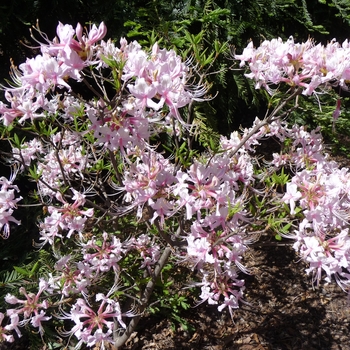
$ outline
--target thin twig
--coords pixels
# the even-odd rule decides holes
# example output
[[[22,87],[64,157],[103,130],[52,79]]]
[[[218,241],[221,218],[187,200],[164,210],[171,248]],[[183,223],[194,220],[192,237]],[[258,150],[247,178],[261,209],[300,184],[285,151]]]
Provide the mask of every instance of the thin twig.
[[[109,151],[109,155],[114,171],[120,185],[124,184],[123,183],[121,175],[118,169],[118,165],[117,165],[114,153],[110,150]]]
[[[116,333],[114,349],[116,350],[125,344],[125,343],[129,338],[134,331],[137,325],[141,318],[142,314],[148,305],[149,304],[149,300],[151,296],[156,283],[156,281],[162,270],[167,262],[169,258],[171,253],[171,247],[166,247],[156,265],[151,279],[147,284],[141,298],[141,304],[139,307],[139,314],[132,318],[124,333],[119,337]]]

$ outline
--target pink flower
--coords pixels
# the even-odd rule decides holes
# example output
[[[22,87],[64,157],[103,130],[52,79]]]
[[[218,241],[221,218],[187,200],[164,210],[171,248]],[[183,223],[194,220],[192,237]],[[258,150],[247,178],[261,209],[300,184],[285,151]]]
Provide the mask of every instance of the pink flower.
[[[67,45],[70,45],[73,39],[75,32],[72,26],[67,24],[65,25],[60,22],[59,23],[56,29],[56,32],[60,42],[60,45],[63,47]]]
[[[104,231],[102,245],[98,245],[96,237],[94,237],[86,243],[87,244],[82,243],[82,253],[84,254],[84,258],[85,262],[89,264],[96,273],[109,271],[112,268],[115,272],[119,270],[118,262],[124,257],[126,252],[130,249],[117,238],[114,236],[110,236]]]
[[[164,198],[158,198],[155,203],[153,200],[149,200],[150,207],[154,210],[154,215],[150,221],[152,225],[158,216],[160,220],[161,227],[164,227],[166,217],[170,217],[174,212],[174,205]]]
[[[45,313],[42,309],[39,314],[34,315],[31,319],[31,323],[33,327],[38,328],[39,328],[39,333],[42,334],[44,333],[44,330],[42,326],[41,322],[50,320],[52,318],[50,317],[45,315]]]
[[[40,224],[42,245],[48,243],[53,244],[55,237],[62,237],[62,231],[64,230],[68,231],[65,237],[70,238],[73,233],[78,232],[81,236],[84,229],[87,218],[93,216],[94,210],[95,209],[91,208],[85,210],[81,208],[85,203],[85,196],[77,191],[73,188],[70,189],[74,195],[72,198],[73,203],[68,203],[59,191],[56,195],[57,200],[62,203],[61,206],[49,206],[48,209],[49,216],[45,217],[44,221]]]
[[[114,321],[115,318],[124,329],[126,325],[122,319],[123,316],[131,317],[134,316],[131,312],[122,313],[118,302],[109,298],[109,297],[115,290],[115,285],[106,296],[100,293],[96,295],[96,301],[100,302],[97,312],[87,304],[84,299],[78,299],[71,309],[71,313],[63,312],[59,318],[73,321],[75,324],[71,330],[67,332],[61,332],[65,335],[74,334],[80,342],[79,343],[85,342],[92,346],[101,339],[112,344],[114,343],[113,336],[113,331],[116,331]]]
[[[282,201],[289,204],[290,206],[290,211],[291,215],[294,215],[295,213],[295,202],[299,200],[302,196],[300,192],[299,193],[298,188],[296,184],[288,182],[286,186],[286,192],[282,199]]]
[[[212,247],[210,243],[206,238],[195,238],[191,235],[187,237],[187,244],[188,242],[187,250],[188,258],[198,269],[202,269],[203,264],[208,263],[212,264],[216,261],[212,253]]]
[[[236,59],[241,61],[239,67],[243,67],[247,62],[251,73],[246,74],[247,77],[256,80],[256,88],[264,87],[271,95],[273,92],[268,84],[278,84],[283,83],[293,86],[298,86],[302,88],[304,95],[310,95],[316,93],[318,87],[326,85],[334,85],[334,81],[342,88],[347,90],[346,81],[350,78],[349,69],[349,45],[345,41],[342,46],[333,39],[327,46],[317,45],[310,39],[303,43],[295,43],[292,36],[284,43],[280,38],[269,41],[265,40],[258,48],[254,48],[250,42],[241,55],[235,55]]]
[[[62,67],[58,62],[56,58],[52,57],[47,54],[39,55],[31,59],[27,59],[26,63],[20,65],[19,68],[22,70],[23,74],[21,78],[23,85],[27,87],[32,86],[37,88],[41,93],[45,93],[56,85],[63,86],[70,89],[70,86],[65,82],[64,78],[66,74]]]
[[[107,32],[107,28],[103,21],[101,22],[98,28],[97,28],[95,24],[93,25],[87,35],[87,38],[83,33],[83,29],[79,22],[76,28],[76,34],[79,41],[80,47],[80,49],[86,50],[98,41],[102,40],[106,34]]]
[[[14,210],[17,206],[17,202],[23,198],[21,197],[15,198],[15,191],[18,191],[18,187],[12,184],[12,182],[7,180],[5,177],[1,177],[0,180],[1,187],[0,192],[0,229],[3,233],[2,237],[6,239],[10,234],[10,223],[12,222],[18,225],[22,222],[14,218],[12,214]]]
[[[19,336],[22,336],[17,326],[22,326],[30,322],[34,327],[39,328],[39,332],[42,334],[44,331],[42,327],[41,322],[51,319],[51,317],[47,317],[42,309],[47,309],[49,305],[48,300],[39,301],[40,296],[43,292],[48,286],[47,282],[41,279],[39,283],[39,291],[35,294],[31,293],[27,293],[26,289],[22,286],[19,290],[21,294],[25,296],[26,299],[22,300],[8,293],[5,297],[5,301],[10,304],[22,304],[22,307],[15,309],[7,309],[7,315],[10,316],[11,322],[7,329],[15,329]],[[19,315],[23,315],[23,320],[19,322]]]
[[[2,323],[4,319],[4,314],[0,312],[0,343],[2,343],[4,341],[10,342],[14,342],[14,337],[11,335],[7,333],[9,333],[8,331],[12,330],[11,326],[10,325],[4,326],[2,326]]]

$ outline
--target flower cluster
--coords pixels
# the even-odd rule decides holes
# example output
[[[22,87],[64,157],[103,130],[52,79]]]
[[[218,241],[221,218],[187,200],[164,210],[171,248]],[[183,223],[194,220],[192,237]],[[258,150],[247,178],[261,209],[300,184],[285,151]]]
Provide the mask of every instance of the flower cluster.
[[[9,294],[6,295],[5,300],[8,303],[13,305],[17,304],[21,304],[21,307],[14,309],[8,309],[7,314],[11,320],[11,324],[6,329],[16,330],[18,336],[21,336],[21,333],[18,327],[22,327],[30,322],[33,327],[37,328],[42,335],[44,331],[41,322],[46,321],[52,318],[46,315],[46,311],[43,311],[48,308],[49,304],[48,300],[39,301],[39,299],[47,287],[47,282],[42,279],[39,283],[39,289],[37,293],[38,294],[28,293],[24,287],[21,287],[19,291],[26,298],[23,300],[18,298],[13,295]],[[23,315],[23,319],[21,321],[19,317],[21,315]]]
[[[19,191],[18,187],[12,184],[12,181],[10,181],[4,177],[1,177],[0,180],[1,187],[0,192],[0,230],[2,230],[2,235],[4,238],[8,238],[10,233],[10,223],[12,222],[18,225],[20,224],[20,221],[14,218],[12,214],[14,210],[17,206],[17,202],[23,198],[21,197],[15,198],[15,191]]]
[[[290,198],[291,206],[297,205],[302,210],[304,218],[300,223],[297,229],[294,230],[294,234],[286,237],[295,239],[294,247],[299,253],[302,259],[311,264],[307,271],[308,273],[312,272],[314,277],[314,281],[318,284],[322,276],[322,270],[326,275],[326,281],[330,282],[333,275],[343,290],[348,290],[350,282],[349,278],[350,266],[350,239],[348,234],[349,206],[349,187],[350,173],[348,169],[339,169],[335,167],[322,168],[320,165],[311,170],[305,169],[298,172],[292,178],[290,183],[293,188],[291,191],[293,195]]]
[[[82,79],[81,71],[90,65],[94,62],[97,48],[96,42],[102,39],[106,33],[106,27],[102,21],[98,29],[94,24],[87,36],[83,35],[83,28],[79,23],[75,31],[71,25],[64,25],[60,22],[57,28],[57,37],[51,42],[47,40],[46,34],[42,37],[48,41],[46,43],[40,43],[42,54],[38,55],[34,58],[28,59],[17,68],[13,67],[12,75],[14,82],[14,86],[6,91],[5,97],[11,105],[10,108],[1,102],[0,107],[1,119],[5,125],[11,124],[16,118],[21,117],[18,121],[21,125],[26,119],[33,120],[37,118],[45,117],[42,111],[47,109],[48,102],[46,96],[49,91],[53,91],[57,87],[64,87],[70,90],[70,86],[67,82],[67,78],[78,80]]]
[[[110,237],[105,231],[103,234],[103,242],[99,244],[97,241],[96,237],[94,237],[86,243],[82,243],[82,251],[85,263],[91,265],[91,267],[96,273],[110,271],[108,270],[113,269],[117,274],[119,271],[119,267],[118,263],[127,252],[129,249],[128,245],[122,243],[118,238],[114,236]]]
[[[114,344],[113,332],[117,331],[115,320],[125,329],[126,325],[121,317],[126,316],[130,317],[134,316],[132,312],[122,313],[120,306],[118,302],[109,297],[113,293],[114,289],[113,287],[107,295],[100,293],[96,295],[96,301],[100,302],[100,306],[96,312],[88,305],[84,299],[78,299],[71,309],[70,313],[64,311],[60,317],[62,319],[72,320],[75,324],[70,331],[60,332],[64,335],[72,335],[74,334],[79,341],[75,347],[79,349],[84,342],[89,347],[91,347],[98,343],[101,343],[103,348],[105,343]]]
[[[291,168],[294,174],[286,186],[286,191],[281,200],[290,206],[290,215],[300,217],[300,222],[296,226],[293,233],[283,235],[286,237],[295,240],[294,249],[299,252],[301,258],[310,264],[307,273],[312,273],[314,282],[318,284],[323,276],[322,271],[326,275],[325,280],[329,283],[333,277],[344,290],[348,290],[350,282],[350,238],[348,234],[348,224],[350,212],[350,201],[349,192],[350,170],[345,168],[340,169],[335,161],[330,161],[324,151],[321,134],[315,130],[307,132],[303,126],[296,126],[289,128],[286,123],[274,122],[271,126],[271,132],[282,141],[287,139],[293,141],[287,153],[273,154],[272,164],[276,167],[285,166]]]
[[[152,131],[158,125],[150,125],[162,119],[172,117],[179,123],[184,124],[179,108],[186,106],[192,101],[197,99],[205,93],[205,87],[191,88],[186,84],[189,77],[189,68],[173,50],[160,49],[158,44],[154,44],[150,54],[146,53],[137,42],[129,44],[122,38],[120,49],[115,47],[111,41],[101,43],[100,54],[103,66],[114,65],[118,63],[123,65],[123,73],[120,79],[127,87],[130,94],[124,98],[121,104],[111,108],[102,101],[98,102],[103,111],[103,115],[95,108],[88,108],[87,112],[97,142],[107,145],[108,149],[124,151],[124,149],[132,149],[136,146],[143,148]],[[164,117],[163,112],[165,105],[169,112]]]
[[[256,80],[256,88],[263,87],[272,92],[270,86],[277,85],[281,83],[285,83],[291,86],[302,87],[304,95],[310,95],[316,93],[316,89],[327,84],[334,85],[338,85],[343,89],[348,90],[347,82],[350,76],[350,58],[349,60],[350,45],[347,39],[341,44],[333,40],[325,46],[320,44],[316,45],[311,38],[304,43],[296,43],[291,36],[287,41],[283,42],[281,38],[269,40],[265,40],[258,48],[253,47],[253,42],[250,42],[241,55],[235,55],[235,59],[240,60],[241,68],[248,62],[250,73],[246,73],[246,77]]]
[[[264,131],[252,141],[247,143],[234,157],[229,154],[240,143],[240,136],[233,132],[230,138],[222,137],[219,145],[224,151],[210,158],[210,163],[204,164],[198,160],[193,160],[193,164],[185,171],[179,170],[174,175],[174,166],[158,154],[148,151],[142,152],[129,167],[129,172],[125,172],[124,187],[118,188],[125,193],[125,200],[132,203],[138,207],[138,215],[142,218],[144,205],[152,209],[153,214],[150,218],[151,224],[158,217],[161,225],[177,213],[183,213],[184,217],[191,223],[190,230],[186,232],[187,252],[186,260],[193,268],[197,268],[202,275],[202,282],[194,282],[194,285],[202,285],[208,292],[213,294],[212,303],[219,303],[221,297],[231,301],[227,305],[231,313],[233,307],[238,307],[238,301],[243,294],[244,287],[244,280],[238,280],[238,270],[247,272],[246,268],[240,262],[247,248],[246,238],[248,235],[243,224],[249,221],[245,207],[246,195],[239,193],[239,187],[253,185],[253,157],[247,152],[253,142],[258,143],[257,139],[263,137]],[[208,284],[208,277],[209,273],[214,282]],[[250,130],[245,130],[243,134],[248,134]],[[203,296],[203,301],[209,299]]]
[[[75,232],[82,234],[87,218],[93,216],[93,208],[85,210],[81,209],[85,202],[85,196],[72,188],[74,195],[71,199],[75,202],[71,204],[64,199],[59,192],[56,196],[57,200],[62,203],[60,207],[49,206],[47,209],[50,215],[45,218],[44,222],[40,224],[40,232],[41,236],[40,240],[44,241],[43,243],[49,242],[50,244],[54,243],[56,237],[62,238],[62,232],[67,232],[65,237],[69,238]]]

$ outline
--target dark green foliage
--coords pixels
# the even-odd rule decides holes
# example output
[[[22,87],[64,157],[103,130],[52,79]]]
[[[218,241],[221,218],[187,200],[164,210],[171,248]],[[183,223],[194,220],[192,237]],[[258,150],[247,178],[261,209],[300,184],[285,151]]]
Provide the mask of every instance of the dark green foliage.
[[[0,274],[0,288],[3,289],[11,289],[18,288],[20,287],[23,280],[23,275],[19,272],[15,270],[11,271],[2,271]],[[4,306],[3,303],[3,297],[1,300],[1,305]]]

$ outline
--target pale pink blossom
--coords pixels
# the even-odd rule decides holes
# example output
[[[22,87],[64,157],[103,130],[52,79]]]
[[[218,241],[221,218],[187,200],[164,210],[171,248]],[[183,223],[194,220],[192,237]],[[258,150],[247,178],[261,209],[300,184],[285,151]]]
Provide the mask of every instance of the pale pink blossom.
[[[296,200],[297,202],[301,197],[302,196],[296,184],[288,182],[286,186],[286,192],[282,199],[284,202],[289,204],[290,206],[290,211],[291,215],[294,215],[295,213]]]
[[[45,299],[41,301],[42,293],[46,290],[48,286],[47,282],[41,279],[39,283],[39,289],[37,293],[38,294],[28,293],[24,287],[21,287],[19,290],[21,294],[26,298],[24,300],[20,299],[8,293],[5,297],[6,302],[13,305],[18,304],[22,305],[15,309],[7,309],[7,315],[10,316],[11,322],[7,329],[15,329],[18,335],[21,336],[21,334],[18,328],[23,326],[30,322],[36,328],[38,328],[40,333],[43,334],[44,330],[41,323],[43,321],[47,321],[52,318],[45,315],[45,311],[42,309],[47,309],[50,303]],[[20,322],[19,317],[21,314],[23,318]]]
[[[0,312],[0,343],[5,342],[3,341],[10,342],[14,342],[14,338],[13,335],[9,334],[9,330],[10,332],[12,330],[11,325],[2,326],[2,323],[4,319],[4,314]],[[18,335],[21,336],[21,334]]]

